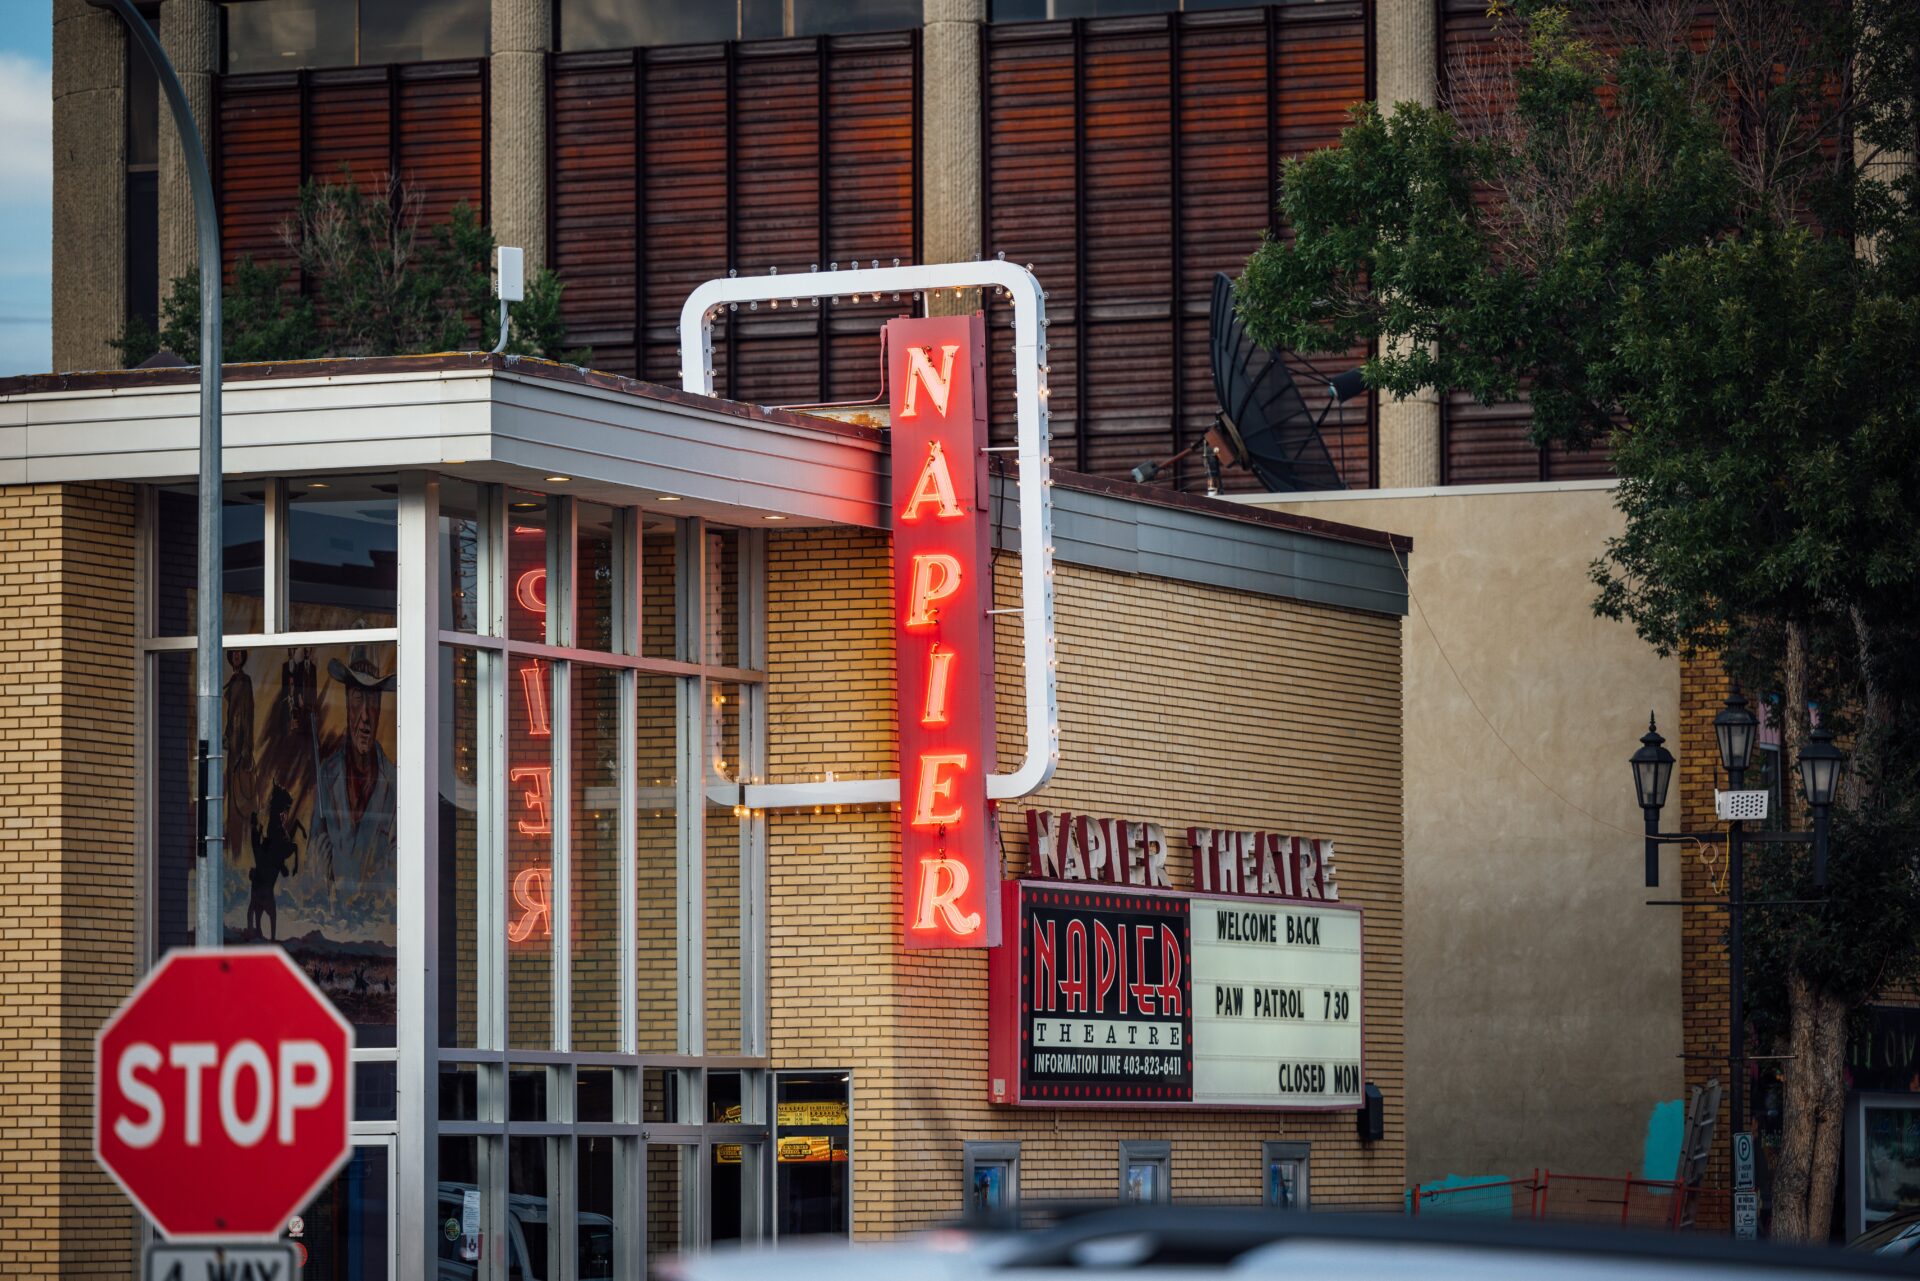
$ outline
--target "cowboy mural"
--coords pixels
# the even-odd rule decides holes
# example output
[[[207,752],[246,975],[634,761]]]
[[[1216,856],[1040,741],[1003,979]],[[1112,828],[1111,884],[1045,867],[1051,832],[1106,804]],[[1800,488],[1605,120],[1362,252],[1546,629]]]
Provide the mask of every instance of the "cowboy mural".
[[[383,884],[393,879],[395,840],[395,784],[393,764],[378,740],[384,695],[393,685],[393,675],[380,673],[363,645],[354,645],[345,664],[335,657],[328,662],[328,674],[344,687],[346,723],[343,741],[332,754],[320,757],[317,734],[314,739],[316,759],[312,854],[324,875],[353,882]]]

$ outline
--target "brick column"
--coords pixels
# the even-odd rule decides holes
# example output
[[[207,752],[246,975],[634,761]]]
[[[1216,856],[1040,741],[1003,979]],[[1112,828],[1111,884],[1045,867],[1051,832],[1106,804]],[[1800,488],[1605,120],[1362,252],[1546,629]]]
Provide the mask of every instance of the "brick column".
[[[1406,102],[1431,107],[1438,104],[1438,81],[1435,0],[1381,0],[1375,8],[1375,78],[1377,99],[1383,111],[1390,114],[1396,104]],[[1441,484],[1441,423],[1439,395],[1429,388],[1405,399],[1382,397],[1379,409],[1379,483],[1382,488],[1425,487]]]
[[[552,0],[491,0],[491,56],[489,60],[489,162],[488,217],[499,244],[523,247],[529,274],[547,265],[548,163],[546,57],[552,41]]]
[[[1729,963],[1725,940],[1727,912],[1704,907],[1648,909],[1682,912],[1682,1005],[1685,1081],[1689,1089],[1716,1078],[1722,1085],[1722,1116],[1705,1177],[1705,1186],[1718,1190],[1730,1187],[1727,1132],[1732,1123],[1728,1067]],[[1662,816],[1665,830],[1710,831],[1721,829],[1714,810],[1714,792],[1721,784],[1718,748],[1712,722],[1732,686],[1717,654],[1687,654],[1681,662],[1680,724],[1676,744],[1679,808],[1669,807]],[[1724,845],[1690,846],[1678,845],[1681,898],[1713,899],[1726,897],[1726,854]],[[1724,1190],[1702,1199],[1697,1217],[1702,1226],[1727,1228],[1731,1207]]]
[[[10,926],[0,933],[0,1251],[11,1277],[127,1277],[133,1273],[134,1216],[128,1203],[91,1161],[91,1038],[112,1007],[132,988],[137,940],[134,717],[133,500],[129,487],[113,485],[49,485],[0,488],[0,586],[13,606],[0,620],[0,906]]]
[[[164,49],[175,67],[205,146],[212,147],[214,77],[218,71],[220,10],[213,0],[166,0],[161,11],[158,28]],[[189,176],[179,135],[162,91],[159,104],[158,273],[159,298],[164,303],[172,279],[198,269],[197,227]]]
[[[982,94],[980,71],[981,28],[987,18],[986,0],[925,0],[922,42],[921,133],[921,248],[923,261],[931,263],[975,261],[984,255],[984,230],[980,219],[984,159],[981,146]],[[934,302],[933,314],[969,314],[980,306],[977,290],[960,298]]]
[[[118,18],[81,0],[55,0],[53,25],[52,356],[55,370],[118,368],[118,358],[106,342],[123,331],[126,306],[124,67],[125,35]]]

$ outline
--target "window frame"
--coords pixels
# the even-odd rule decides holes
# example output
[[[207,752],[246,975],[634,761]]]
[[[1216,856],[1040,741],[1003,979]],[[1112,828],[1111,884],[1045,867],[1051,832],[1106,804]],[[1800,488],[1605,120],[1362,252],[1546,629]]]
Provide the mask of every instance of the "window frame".
[[[1270,1208],[1283,1208],[1272,1196],[1273,1186],[1270,1176],[1275,1165],[1285,1163],[1297,1164],[1294,1204],[1285,1208],[1303,1210],[1311,1208],[1310,1180],[1311,1143],[1298,1141],[1267,1141],[1263,1143],[1262,1190],[1263,1204]]]
[[[225,650],[364,642],[392,646],[399,685],[393,707],[397,733],[427,745],[418,760],[396,753],[397,785],[434,790],[443,742],[437,729],[443,656],[451,647],[475,651],[482,791],[474,897],[461,906],[475,912],[475,1044],[451,1045],[400,1018],[394,1046],[355,1048],[354,1062],[394,1065],[401,1100],[391,1116],[352,1122],[356,1142],[386,1138],[393,1144],[396,1240],[431,1242],[437,1205],[428,1193],[423,1224],[409,1184],[437,1166],[441,1139],[473,1139],[485,1223],[505,1222],[508,1142],[516,1138],[547,1141],[549,1201],[564,1216],[576,1197],[580,1138],[614,1138],[616,1274],[634,1275],[645,1250],[647,1149],[676,1144],[704,1177],[717,1144],[742,1144],[741,1230],[748,1239],[767,1236],[772,1127],[760,1110],[768,1092],[765,816],[740,812],[740,1036],[713,1052],[697,1010],[681,1026],[669,1052],[639,1052],[636,1012],[642,981],[635,963],[637,744],[634,686],[643,673],[671,678],[682,706],[674,743],[682,844],[675,900],[699,905],[705,890],[702,856],[711,789],[702,708],[711,685],[726,682],[740,690],[740,769],[765,770],[765,530],[739,529],[736,660],[761,666],[717,668],[706,661],[706,557],[682,558],[674,586],[677,640],[674,658],[642,657],[642,525],[665,516],[634,505],[616,506],[614,653],[546,642],[571,639],[573,544],[567,536],[550,542],[549,628],[538,643],[507,637],[505,486],[479,485],[476,633],[441,626],[439,472],[374,470],[323,474],[396,481],[399,572],[395,620],[391,627],[295,632],[287,629],[288,480],[231,478],[264,488],[261,632],[223,632]],[[554,743],[573,751],[572,708],[565,677],[577,663],[620,673],[621,896],[619,1050],[574,1051],[568,1001],[574,965],[565,867],[569,845],[566,770],[555,761],[552,1037],[547,1049],[511,1048],[507,1036],[503,822],[508,816],[504,728],[516,657],[554,664],[550,714]],[[163,659],[191,660],[196,636],[160,634],[157,492],[165,486],[142,485],[137,492],[136,586],[136,778],[143,910],[138,925],[143,968],[155,962],[163,905],[155,893],[160,802],[158,724]],[[396,862],[426,861],[397,891],[400,933],[435,956],[441,931],[437,837],[405,831],[397,833]],[[702,1109],[708,1071],[739,1071],[745,1112],[736,1125],[707,1122]],[[705,1177],[685,1179],[679,1225],[684,1248],[703,1248],[712,1229]],[[613,1069],[611,1119],[581,1122],[572,1109],[581,1070]],[[514,1067],[546,1071],[544,1115],[520,1122],[508,1117],[508,1084]],[[701,1000],[700,915],[678,928],[676,984]],[[672,1077],[675,1114],[665,1122],[646,1120],[644,1090],[649,1071]],[[472,1115],[451,1118],[437,1099],[442,1079],[471,1079]],[[708,525],[700,517],[672,519],[680,547],[705,548]],[[548,489],[554,530],[574,530],[574,498]],[[441,999],[436,976],[416,998],[431,1007]],[[485,742],[491,725],[502,737],[493,756]],[[570,1257],[554,1275],[571,1276]]]
[[[1121,1140],[1118,1145],[1118,1198],[1122,1204],[1170,1204],[1172,1200],[1171,1187],[1171,1143],[1166,1140]],[[1162,1194],[1159,1198],[1146,1201],[1135,1201],[1128,1198],[1128,1174],[1131,1166],[1152,1165],[1159,1169]]]
[[[963,1146],[963,1197],[965,1212],[970,1215],[976,1213],[970,1203],[976,1172],[982,1166],[1001,1165],[1006,1171],[1004,1184],[1005,1196],[1003,1204],[995,1209],[1002,1211],[1016,1210],[1021,1203],[1020,1180],[1021,1141],[966,1141]]]

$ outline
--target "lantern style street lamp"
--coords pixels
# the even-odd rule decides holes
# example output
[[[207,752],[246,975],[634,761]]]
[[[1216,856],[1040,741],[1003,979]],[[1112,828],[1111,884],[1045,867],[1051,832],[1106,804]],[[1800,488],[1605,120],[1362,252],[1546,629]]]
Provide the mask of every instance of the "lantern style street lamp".
[[[1728,775],[1731,790],[1741,790],[1757,732],[1758,722],[1736,682],[1722,709],[1714,718],[1714,728],[1722,764]]]
[[[1827,841],[1829,812],[1835,796],[1843,759],[1842,754],[1833,746],[1831,730],[1815,727],[1798,755],[1798,762],[1804,793],[1814,821],[1813,853],[1815,885],[1823,887],[1827,884]]]
[[[1646,833],[1645,856],[1646,885],[1651,888],[1659,884],[1659,814],[1666,801],[1675,761],[1674,756],[1664,746],[1664,739],[1657,731],[1654,714],[1650,712],[1648,733],[1641,738],[1642,746],[1631,758],[1637,797],[1643,812]]]

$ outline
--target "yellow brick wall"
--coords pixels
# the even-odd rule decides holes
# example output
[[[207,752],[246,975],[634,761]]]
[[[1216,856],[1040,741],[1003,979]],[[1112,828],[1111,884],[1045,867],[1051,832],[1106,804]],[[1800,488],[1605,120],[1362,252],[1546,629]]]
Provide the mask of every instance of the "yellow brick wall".
[[[0,593],[8,603],[0,618],[0,910],[8,924],[0,936],[0,1252],[10,1277],[128,1276],[131,1272],[134,1220],[128,1203],[91,1161],[91,1040],[100,1023],[131,987],[135,973],[134,742],[133,494],[124,485],[16,486],[0,490]]]
[[[878,1236],[917,1227],[960,1211],[965,1140],[1021,1140],[1023,1197],[1114,1196],[1121,1139],[1171,1139],[1171,1185],[1175,1198],[1258,1202],[1263,1140],[1311,1141],[1314,1204],[1397,1208],[1403,1182],[1400,620],[1064,565],[1056,572],[1062,757],[1058,773],[1032,806],[1160,822],[1175,839],[1174,884],[1186,887],[1184,828],[1190,825],[1261,827],[1335,839],[1343,897],[1366,906],[1366,1074],[1386,1095],[1386,1139],[1360,1145],[1351,1113],[1008,1109],[988,1104],[986,953],[905,953],[898,939],[897,813],[777,814],[769,817],[771,1048],[776,1068],[850,1068],[854,1079],[855,1232]],[[775,536],[769,545],[769,763],[773,781],[895,773],[889,551],[883,536],[831,530]],[[997,635],[1000,765],[1010,769],[1023,755],[1017,618],[1006,616]],[[1001,808],[1008,873],[1025,872],[1025,801]],[[998,605],[1017,605],[1018,562],[1003,556],[995,568]]]

